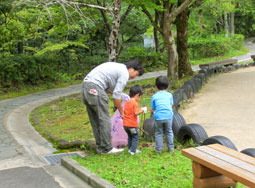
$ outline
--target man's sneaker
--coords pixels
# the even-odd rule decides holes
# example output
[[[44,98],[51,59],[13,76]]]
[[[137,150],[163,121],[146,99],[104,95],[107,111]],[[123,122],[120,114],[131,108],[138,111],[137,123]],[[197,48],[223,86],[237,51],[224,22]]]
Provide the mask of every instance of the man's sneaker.
[[[136,154],[137,153],[141,153],[141,151],[137,149],[135,153],[130,151],[129,149],[128,152],[132,155]]]
[[[136,152],[137,153],[141,153],[141,151],[137,149]]]
[[[124,151],[124,149],[118,149],[113,147],[110,151],[105,154],[109,154],[118,153]]]
[[[168,152],[174,152],[175,149],[172,147],[170,148],[168,148]]]
[[[161,151],[159,151],[155,150],[156,153],[161,154]]]
[[[130,152],[131,155],[135,155],[135,153],[134,152]]]

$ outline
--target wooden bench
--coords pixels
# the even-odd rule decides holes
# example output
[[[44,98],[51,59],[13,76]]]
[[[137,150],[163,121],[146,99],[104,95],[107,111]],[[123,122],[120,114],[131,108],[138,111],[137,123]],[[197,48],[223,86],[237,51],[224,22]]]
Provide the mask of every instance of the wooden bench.
[[[200,68],[207,68],[211,66],[225,66],[232,65],[238,62],[238,60],[236,59],[226,59],[228,60],[224,60],[213,62],[202,64],[199,65]]]
[[[218,144],[209,145],[189,148],[182,150],[182,154],[192,160],[192,168],[194,176],[193,183],[193,187],[198,188],[207,188],[212,187],[217,188],[228,187],[232,186],[235,187],[237,181],[247,186],[254,188],[255,186],[255,158],[251,157],[247,155]]]

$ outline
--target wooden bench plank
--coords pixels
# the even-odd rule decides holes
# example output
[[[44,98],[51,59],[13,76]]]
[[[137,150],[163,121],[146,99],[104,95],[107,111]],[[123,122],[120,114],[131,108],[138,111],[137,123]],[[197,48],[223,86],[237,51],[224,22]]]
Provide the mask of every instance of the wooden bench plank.
[[[255,166],[251,164],[245,162],[239,159],[232,156],[228,155],[224,153],[222,153],[209,147],[203,146],[196,148],[201,151],[219,159],[226,162],[239,168],[241,168],[245,170],[255,174]]]
[[[248,163],[255,166],[255,158],[247,155],[243,153],[241,153],[238,151],[231,149],[219,144],[212,144],[210,145],[206,145],[209,147],[221,152],[229,155],[239,159]]]
[[[236,181],[243,183],[243,184],[251,187],[255,187],[255,174],[242,169],[228,163],[201,151],[196,148],[187,148],[189,149],[184,149],[182,150],[182,154],[187,157],[194,161],[195,161],[211,169],[235,180]]]

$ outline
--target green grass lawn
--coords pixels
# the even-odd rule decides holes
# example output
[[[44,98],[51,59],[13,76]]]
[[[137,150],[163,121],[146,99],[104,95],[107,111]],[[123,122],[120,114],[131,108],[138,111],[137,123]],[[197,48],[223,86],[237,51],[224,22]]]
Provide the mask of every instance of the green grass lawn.
[[[128,188],[132,187],[139,188],[137,187],[149,188],[156,187],[160,188],[164,187],[179,188],[192,187],[192,183],[193,177],[192,170],[191,166],[192,166],[191,160],[181,155],[181,150],[177,150],[171,153],[165,151],[160,154],[155,153],[153,147],[149,147],[144,144],[140,144],[139,148],[142,152],[133,156],[129,154],[127,150],[117,155],[95,155],[84,158],[75,158],[76,161],[87,168],[91,171],[115,185],[120,188]]]

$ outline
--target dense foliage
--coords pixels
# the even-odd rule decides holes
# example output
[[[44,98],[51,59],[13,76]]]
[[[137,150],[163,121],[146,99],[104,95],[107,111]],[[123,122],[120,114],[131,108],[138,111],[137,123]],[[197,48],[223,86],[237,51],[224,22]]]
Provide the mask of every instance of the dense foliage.
[[[243,46],[244,36],[242,35],[236,35],[232,38],[226,37],[223,35],[209,35],[204,38],[190,37],[189,40],[189,50],[190,54],[189,54],[191,59],[202,58],[218,56],[221,56],[227,53],[233,49],[239,49]]]

